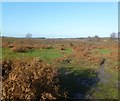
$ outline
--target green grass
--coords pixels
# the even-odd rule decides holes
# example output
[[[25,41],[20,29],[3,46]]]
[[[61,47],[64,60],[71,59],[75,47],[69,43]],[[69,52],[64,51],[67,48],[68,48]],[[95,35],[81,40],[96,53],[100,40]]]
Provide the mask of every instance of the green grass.
[[[98,85],[99,91],[95,91],[94,94],[93,94],[96,99],[118,99],[118,89],[117,88],[113,88],[115,87],[109,84],[101,84],[99,83]]]
[[[114,69],[109,68],[106,64],[105,67],[105,74],[110,74],[110,78],[109,76],[107,80],[108,81],[107,83],[103,83],[97,82],[95,86],[94,88],[94,86],[86,87],[85,86],[81,84],[81,80],[80,82],[76,81],[80,78],[84,79],[89,78],[93,78],[98,77],[99,79],[99,75],[94,74],[94,71],[98,70],[101,67],[93,68],[89,67],[91,66],[86,67],[85,65],[85,67],[82,65],[70,63],[66,64],[61,64],[63,63],[59,64],[61,74],[59,78],[59,79],[62,83],[61,82],[62,86],[62,89],[65,88],[69,91],[70,94],[72,93],[70,92],[74,93],[81,92],[81,93],[86,95],[87,92],[93,92],[92,94],[94,99],[117,99],[118,97],[118,88],[114,85],[117,85],[118,77],[118,72],[113,70]],[[98,92],[96,89],[97,86],[100,90]],[[68,95],[71,97],[72,99],[71,95]],[[91,81],[90,81],[91,83],[93,82]]]
[[[105,98],[110,99],[118,99],[118,88],[116,86],[118,83],[117,84],[118,80],[118,72],[113,70],[114,69],[108,68],[110,67],[105,67],[105,74],[107,74],[111,76],[108,78],[104,77],[105,81],[106,80],[108,81],[105,83],[101,83],[99,82],[97,86],[99,89],[99,91],[95,91],[93,94],[96,99],[107,99]]]
[[[114,85],[117,85],[118,79],[118,72],[113,69],[114,67],[118,65],[118,62],[117,61],[113,61],[113,60],[107,58],[107,61],[104,63],[106,64],[104,68],[105,68],[105,74],[111,75],[110,76],[109,78],[104,77],[107,81],[107,83],[101,83],[99,82],[97,86],[100,90],[98,91],[95,90],[93,94],[94,98],[99,99],[118,99],[118,88]],[[105,54],[109,54],[114,51],[107,49],[96,49],[94,50],[93,51],[94,55],[96,51],[97,52],[98,52],[97,56],[99,56],[100,58],[100,56]],[[109,61],[111,62],[106,62]],[[112,63],[111,65],[109,64]]]
[[[62,89],[66,89],[64,90],[68,91],[68,98],[72,98],[72,95],[73,97],[75,93],[80,93],[84,95],[86,95],[87,91],[88,93],[92,87],[92,84],[90,87],[86,87],[86,86],[82,84],[82,81],[88,79],[89,78],[93,78],[97,76],[93,73],[92,73],[94,70],[90,68],[87,68],[81,65],[73,64],[60,64],[59,71],[60,69],[60,75],[57,77],[59,77],[59,81],[60,81],[62,85],[61,84]],[[81,81],[79,81],[80,79]],[[87,82],[89,82],[88,80]]]
[[[55,49],[34,49],[30,51],[23,53],[16,53],[11,50],[7,48],[3,48],[2,51],[3,59],[6,58],[19,58],[34,57],[39,57],[44,60],[49,60],[47,61],[52,60],[56,58],[60,58],[64,56],[64,55],[65,54],[69,54],[68,55],[73,51],[71,49],[67,49],[63,51],[59,50]],[[63,54],[62,51],[63,52],[65,53]]]

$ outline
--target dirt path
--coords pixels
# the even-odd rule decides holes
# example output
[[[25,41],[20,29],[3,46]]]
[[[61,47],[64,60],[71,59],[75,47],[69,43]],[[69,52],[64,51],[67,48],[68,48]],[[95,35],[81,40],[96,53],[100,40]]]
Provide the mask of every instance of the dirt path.
[[[84,87],[88,87],[89,89],[89,86],[91,90],[90,90],[84,95],[85,94],[81,94],[81,92],[75,93],[74,98],[77,99],[87,99],[88,97],[88,99],[92,97],[93,92],[97,90],[98,92],[99,90],[97,83],[98,83],[98,82],[103,84],[107,84],[109,80],[109,78],[111,75],[106,73],[105,70],[105,65],[106,59],[102,59],[101,63],[100,64],[100,68],[97,73],[98,77],[90,78],[92,79],[87,78],[83,80],[78,82],[78,83],[81,82],[82,82],[83,86]],[[90,84],[91,82],[92,84],[93,85]]]
[[[109,79],[111,76],[111,75],[105,72],[105,65],[106,59],[103,59],[100,64],[99,74],[100,82],[100,83],[104,84],[102,83],[108,83]]]

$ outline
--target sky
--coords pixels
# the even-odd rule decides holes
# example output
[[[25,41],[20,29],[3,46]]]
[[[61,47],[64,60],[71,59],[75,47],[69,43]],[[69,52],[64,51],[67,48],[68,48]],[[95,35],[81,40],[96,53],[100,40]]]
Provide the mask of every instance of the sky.
[[[119,2],[119,0],[2,0],[2,2]]]
[[[118,32],[118,3],[116,2],[3,2],[2,5],[2,35],[6,36],[17,37],[25,37],[27,33],[31,33],[33,37],[37,37],[56,38],[67,38],[84,37],[93,36],[97,35],[101,37],[104,37],[109,36],[113,32]]]

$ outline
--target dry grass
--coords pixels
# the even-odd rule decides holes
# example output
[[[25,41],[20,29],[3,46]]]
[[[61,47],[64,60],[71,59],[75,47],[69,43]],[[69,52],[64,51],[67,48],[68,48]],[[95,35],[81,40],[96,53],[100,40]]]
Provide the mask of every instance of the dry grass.
[[[19,53],[22,53],[27,52],[33,48],[32,46],[28,45],[18,45],[14,47],[13,46],[12,51]]]

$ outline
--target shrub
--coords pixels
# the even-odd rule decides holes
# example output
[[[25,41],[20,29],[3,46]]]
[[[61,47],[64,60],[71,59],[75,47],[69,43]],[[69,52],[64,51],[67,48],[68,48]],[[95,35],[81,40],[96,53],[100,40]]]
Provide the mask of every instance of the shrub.
[[[9,48],[13,48],[14,46],[15,45],[11,44],[7,47]]]
[[[53,49],[53,47],[48,45],[49,46],[43,46],[43,49]]]
[[[61,49],[60,47],[60,50],[64,50],[66,49],[62,47]]]
[[[33,49],[35,47],[32,45],[26,45],[25,47],[28,49]]]
[[[70,46],[74,46],[73,43],[70,43]]]
[[[11,49],[15,52],[22,53],[29,51],[31,48],[32,50],[32,47],[23,45],[19,45],[17,46],[16,46],[13,48]]]
[[[57,74],[57,70],[50,65],[48,64],[46,64],[38,60],[40,59],[37,58],[33,58],[35,59],[14,60],[12,66],[12,70],[9,74],[9,76],[3,83],[3,87],[2,100],[8,99],[13,100],[25,99],[25,100],[29,99],[44,100],[49,99],[47,100],[55,99],[60,96],[59,95],[58,93],[59,91],[59,85],[57,84],[58,82],[56,78]]]

